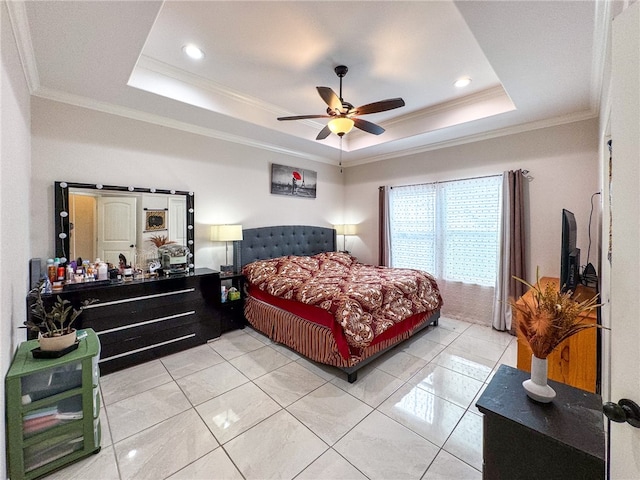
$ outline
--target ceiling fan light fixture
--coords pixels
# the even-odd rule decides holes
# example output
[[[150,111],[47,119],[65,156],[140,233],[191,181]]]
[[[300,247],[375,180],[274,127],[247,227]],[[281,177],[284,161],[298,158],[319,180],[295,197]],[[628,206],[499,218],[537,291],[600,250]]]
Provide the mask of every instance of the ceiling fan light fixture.
[[[188,56],[193,59],[198,60],[202,59],[204,57],[204,53],[200,48],[193,44],[188,44],[184,46],[183,47],[183,52]]]
[[[331,131],[335,134],[341,137],[347,133],[351,131],[354,125],[354,121],[347,117],[336,117],[328,122],[328,126]]]

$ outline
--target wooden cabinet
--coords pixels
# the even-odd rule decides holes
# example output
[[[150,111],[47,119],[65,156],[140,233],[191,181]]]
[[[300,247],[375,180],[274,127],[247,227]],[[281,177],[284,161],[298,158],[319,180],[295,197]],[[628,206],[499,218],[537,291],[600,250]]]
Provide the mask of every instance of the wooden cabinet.
[[[39,346],[37,340],[23,342],[17,350],[5,380],[7,444],[9,475],[12,480],[37,478],[100,450],[100,404],[98,359],[100,350],[99,340],[94,332],[88,328],[85,337],[80,340],[77,349],[59,358],[53,359],[34,359],[31,351]]]
[[[76,322],[75,328],[93,328],[99,337],[102,347],[100,363],[101,372],[105,374],[204,343],[221,335],[220,294],[220,275],[217,271],[206,269],[196,269],[195,273],[121,283],[100,282],[67,288],[59,295],[77,307],[84,299],[95,298],[97,302],[88,306]],[[49,295],[46,301],[53,302],[58,294]]]
[[[589,328],[567,339],[556,348],[548,358],[548,378],[560,382],[591,392],[596,392],[598,377],[598,328]],[[518,337],[517,362],[517,368],[529,372],[531,367],[531,349],[526,342]],[[591,289],[580,285],[576,290],[575,298],[579,301],[594,297],[595,292]],[[540,279],[540,284],[543,289],[549,282],[559,285],[559,278],[544,277]],[[532,292],[528,291],[516,303],[521,304],[532,302]],[[584,322],[596,324],[597,320],[596,311],[591,311],[589,315],[585,317]],[[520,313],[515,310],[515,321],[519,321]]]
[[[565,479],[600,480],[605,478],[605,438],[601,396],[552,381],[550,385],[558,394],[551,403],[541,404],[528,398],[521,383],[531,376],[527,373],[502,364],[476,404],[483,416],[483,478],[493,480],[544,480]]]

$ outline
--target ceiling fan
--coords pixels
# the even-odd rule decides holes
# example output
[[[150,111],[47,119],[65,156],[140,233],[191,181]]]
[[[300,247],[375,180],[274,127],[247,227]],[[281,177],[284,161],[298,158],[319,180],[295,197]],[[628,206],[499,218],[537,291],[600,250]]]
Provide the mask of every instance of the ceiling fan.
[[[327,125],[317,134],[316,140],[323,140],[332,132],[341,137],[350,131],[354,126],[366,132],[379,135],[385,131],[385,129],[371,122],[358,118],[358,116],[386,111],[405,106],[405,101],[401,98],[387,99],[356,107],[342,99],[342,79],[348,71],[348,66],[340,65],[333,68],[340,81],[340,93],[339,97],[330,87],[316,87],[320,96],[328,106],[325,115],[306,115],[282,117],[276,119],[280,121],[319,118],[331,118]]]

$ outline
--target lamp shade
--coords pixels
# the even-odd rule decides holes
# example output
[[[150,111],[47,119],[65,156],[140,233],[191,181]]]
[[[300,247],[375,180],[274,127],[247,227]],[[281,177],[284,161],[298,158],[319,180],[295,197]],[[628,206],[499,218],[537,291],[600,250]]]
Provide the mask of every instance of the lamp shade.
[[[356,235],[357,231],[357,226],[354,224],[345,224],[344,227],[344,235]]]
[[[229,241],[238,241],[243,240],[242,225],[211,225],[211,240],[214,241],[224,242]]]
[[[343,224],[339,225],[334,225],[334,229],[336,230],[336,234],[339,235],[356,235],[357,231],[357,226],[354,224]]]
[[[328,122],[329,129],[335,134],[339,136],[343,136],[345,134],[350,132],[354,125],[354,121],[352,119],[345,117],[336,117]]]

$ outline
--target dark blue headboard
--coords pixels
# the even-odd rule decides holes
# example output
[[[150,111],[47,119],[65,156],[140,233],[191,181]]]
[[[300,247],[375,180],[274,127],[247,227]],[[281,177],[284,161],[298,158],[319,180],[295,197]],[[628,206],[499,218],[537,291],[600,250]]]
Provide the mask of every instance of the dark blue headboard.
[[[268,259],[288,255],[314,255],[321,252],[336,251],[336,232],[333,228],[293,225],[277,226],[243,229],[243,241],[234,242],[234,265],[235,271],[240,271],[243,266],[255,260]]]

